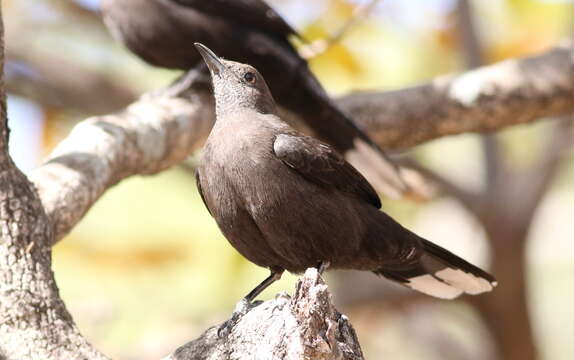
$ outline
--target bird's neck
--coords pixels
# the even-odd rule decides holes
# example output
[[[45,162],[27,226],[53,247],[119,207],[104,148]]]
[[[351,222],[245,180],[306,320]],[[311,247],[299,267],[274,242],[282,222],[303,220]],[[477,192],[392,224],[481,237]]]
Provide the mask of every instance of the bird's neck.
[[[255,114],[252,111],[248,112],[236,112],[235,114],[224,116],[218,116],[217,120],[209,135],[204,148],[204,152],[210,154],[209,156],[213,161],[217,161],[222,163],[227,162],[232,158],[237,159],[244,157],[247,153],[256,153],[263,152],[268,153],[277,134],[284,133],[289,133],[293,130],[288,125],[275,115],[269,114],[265,115],[261,114]]]
[[[239,139],[244,137],[248,139],[252,138],[254,134],[274,134],[292,131],[292,128],[275,114],[261,114],[248,109],[236,109],[233,113],[221,114],[217,114],[217,120],[211,132],[210,137],[217,138],[222,138]]]
[[[248,113],[250,112],[254,114],[276,114],[276,107],[273,100],[262,98],[244,98],[222,94],[216,94],[216,112],[218,119],[221,118],[231,116],[238,113]]]

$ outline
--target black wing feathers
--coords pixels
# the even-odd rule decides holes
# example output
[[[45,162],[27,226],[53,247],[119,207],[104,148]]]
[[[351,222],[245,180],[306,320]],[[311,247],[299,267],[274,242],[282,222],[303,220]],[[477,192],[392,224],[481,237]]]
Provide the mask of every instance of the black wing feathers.
[[[484,279],[491,283],[496,283],[496,279],[490,274],[456,255],[449,251],[427,240],[423,240],[423,246],[426,252],[432,255],[436,259],[440,260],[444,265],[448,267],[452,267],[460,269],[465,272]]]
[[[209,14],[229,19],[252,28],[256,28],[270,34],[280,35],[286,37],[292,35],[298,36],[297,32],[274,10],[263,0],[170,0],[185,6],[189,6]]]
[[[274,149],[275,155],[287,165],[295,170],[309,181],[324,186],[329,186],[341,191],[355,194],[377,208],[381,208],[381,202],[377,193],[365,178],[339,154],[331,147],[311,137],[299,135],[298,136],[281,134],[276,137],[274,144]]]

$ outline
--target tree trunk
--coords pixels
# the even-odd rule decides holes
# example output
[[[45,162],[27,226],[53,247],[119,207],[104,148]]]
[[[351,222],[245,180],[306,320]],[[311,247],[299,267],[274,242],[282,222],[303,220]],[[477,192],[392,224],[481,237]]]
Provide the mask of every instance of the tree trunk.
[[[530,319],[530,310],[528,306],[528,291],[526,275],[527,265],[525,250],[527,234],[523,231],[504,231],[504,225],[500,224],[497,228],[485,228],[489,236],[493,254],[491,268],[492,272],[497,275],[497,279],[502,286],[498,286],[495,291],[483,297],[477,299],[477,305],[487,324],[498,348],[498,352],[501,360],[534,360],[538,358],[538,353]]]

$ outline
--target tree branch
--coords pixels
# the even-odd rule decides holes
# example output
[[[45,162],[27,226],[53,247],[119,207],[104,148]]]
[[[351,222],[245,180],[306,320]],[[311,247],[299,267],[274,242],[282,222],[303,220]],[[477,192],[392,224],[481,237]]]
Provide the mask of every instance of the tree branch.
[[[45,164],[31,173],[30,178],[39,191],[44,208],[54,227],[54,243],[65,236],[107,189],[124,178],[139,174],[154,174],[172,166],[185,159],[192,150],[199,148],[208,134],[214,121],[212,98],[206,88],[198,89],[189,101],[179,98],[155,97],[145,96],[120,113],[87,119],[76,126],[67,138],[58,145]]]
[[[504,237],[495,236],[501,226],[507,227],[509,223],[504,224],[488,221],[492,218],[499,219],[512,216],[521,224],[522,228],[527,229],[533,217],[520,211],[528,205],[521,198],[512,199],[509,195],[515,193],[519,180],[507,163],[501,151],[498,134],[488,134],[481,137],[485,172],[485,183],[479,197],[473,204],[475,209],[474,214],[484,227],[492,247],[497,248],[504,247],[506,251],[492,251],[492,258],[493,266],[506,261],[507,252],[516,252],[517,256],[524,256],[522,251],[526,237],[517,236],[513,238],[523,243],[518,245]],[[503,358],[509,360],[528,359],[537,358],[536,344],[527,308],[518,306],[503,298],[493,307],[493,303],[477,301],[475,303],[489,329],[498,351],[498,358]],[[470,0],[458,0],[458,10],[459,28],[465,36],[465,48],[466,62],[469,69],[483,64],[483,51],[477,29],[474,23],[473,8]],[[503,280],[510,278],[521,279],[513,282],[514,297],[521,297],[518,302],[527,303],[526,287],[517,287],[526,283],[521,281],[525,277],[526,267],[504,267],[505,274],[497,274]],[[506,315],[497,318],[504,319],[503,323],[522,324],[513,335],[506,333],[501,333],[501,328],[493,325],[492,312],[500,311]],[[523,344],[522,350],[519,354],[512,349],[516,346],[516,338]],[[519,261],[512,264],[525,265]],[[508,211],[513,207],[519,211]]]
[[[135,100],[137,96],[133,90],[103,74],[86,69],[55,56],[47,56],[38,54],[32,51],[19,51],[13,48],[8,54],[8,73],[6,85],[7,91],[30,99],[42,104],[88,114],[103,114],[118,110]],[[62,71],[63,67],[67,71]]]
[[[498,130],[508,126],[532,121],[551,116],[568,114],[574,110],[574,41],[565,41],[559,46],[541,55],[518,59],[514,59],[476,69],[459,75],[439,77],[426,84],[389,92],[367,92],[348,95],[338,100],[341,107],[366,129],[376,142],[387,149],[404,149],[443,136],[472,132],[484,132]]]
[[[332,34],[326,38],[320,39],[302,47],[299,50],[301,57],[308,60],[323,54],[333,46],[341,41],[355,26],[359,24],[367,18],[380,2],[382,0],[371,0],[367,3],[362,5],[357,5],[349,19],[338,29]]]
[[[557,120],[551,135],[546,144],[537,162],[530,168],[516,174],[516,183],[515,188],[521,191],[511,192],[514,195],[513,202],[522,204],[515,207],[514,216],[522,219],[529,224],[551,183],[556,177],[563,159],[568,149],[574,145],[574,116],[568,116]]]
[[[80,334],[59,296],[51,268],[50,240],[52,236],[51,225],[43,210],[37,194],[28,180],[14,165],[8,153],[8,133],[4,81],[4,31],[2,21],[2,10],[0,5],[0,248],[0,359],[105,359],[105,357],[92,347]]]
[[[473,7],[470,0],[459,0],[457,8],[457,26],[458,30],[462,35],[462,41],[460,45],[463,49],[463,53],[467,69],[473,69],[484,65],[484,52],[475,22]],[[496,134],[487,134],[481,137],[482,147],[484,157],[485,175],[484,173],[486,188],[488,189],[493,188],[499,179],[499,175],[504,165],[500,155],[500,145]]]
[[[429,168],[409,158],[400,161],[400,164],[408,168],[410,168],[416,171],[426,179],[438,186],[439,189],[444,193],[455,198],[470,212],[476,214],[479,208],[480,200],[480,195],[464,188],[464,187],[455,183],[444,176]]]
[[[310,268],[298,282],[292,299],[285,293],[278,295],[275,299],[264,302],[248,312],[225,338],[219,338],[217,334],[217,326],[210,328],[197,339],[185,344],[164,360],[191,360],[226,359],[230,360],[251,358],[276,359],[351,360],[362,360],[363,355],[354,330],[349,323],[347,318],[335,309],[327,287],[315,268]]]
[[[1,5],[0,8],[0,164],[5,163],[8,158],[8,144],[9,132],[7,124],[7,111],[6,104],[5,83],[4,70],[5,54],[4,33],[4,29]]]

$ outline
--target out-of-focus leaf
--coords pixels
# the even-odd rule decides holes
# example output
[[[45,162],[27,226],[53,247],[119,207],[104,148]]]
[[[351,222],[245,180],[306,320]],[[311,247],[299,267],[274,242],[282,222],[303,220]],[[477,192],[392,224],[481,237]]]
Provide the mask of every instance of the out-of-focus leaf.
[[[447,51],[452,51],[459,48],[461,41],[461,34],[459,33],[456,21],[456,15],[454,11],[452,11],[445,16],[442,22],[443,26],[435,28],[429,30],[437,45]]]
[[[51,151],[69,132],[73,125],[66,116],[61,109],[48,106],[43,106],[42,109],[44,123],[42,141],[42,152],[44,156],[47,156]]]
[[[148,269],[152,270],[186,261],[192,260],[187,254],[189,247],[183,242],[179,243],[167,242],[160,238],[155,240],[156,246],[136,246],[100,247],[82,246],[76,243],[72,243],[64,245],[58,250],[78,258],[83,262],[86,266],[103,269],[110,274],[129,271],[136,271]],[[113,240],[121,244],[124,239],[118,238]]]
[[[507,0],[511,12],[516,19],[523,23],[528,23],[532,25],[537,24],[546,27],[552,27],[564,22],[568,22],[571,18],[572,6],[571,2],[567,1],[551,1],[529,0]]]
[[[542,52],[557,43],[557,37],[550,33],[546,32],[542,29],[533,29],[532,31],[526,30],[522,30],[511,39],[508,39],[504,42],[496,43],[491,46],[486,48],[487,60],[490,63],[498,62],[507,59],[530,55]]]

